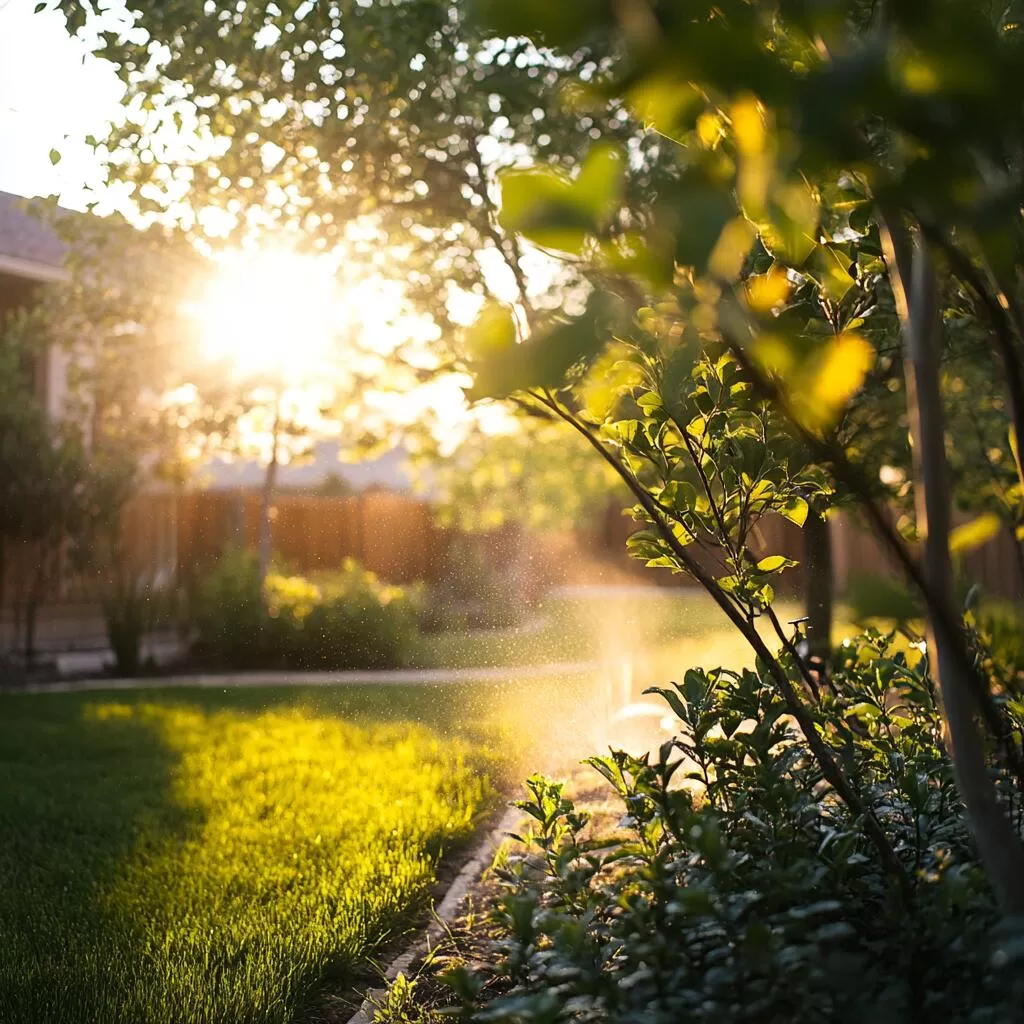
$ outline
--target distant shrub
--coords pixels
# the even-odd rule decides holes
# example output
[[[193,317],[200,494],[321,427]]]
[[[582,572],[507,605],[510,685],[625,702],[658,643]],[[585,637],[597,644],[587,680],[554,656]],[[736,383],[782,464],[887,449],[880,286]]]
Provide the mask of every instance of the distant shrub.
[[[231,551],[199,583],[193,615],[196,638],[195,651],[199,659],[224,668],[335,669],[395,667],[401,663],[416,628],[416,615],[409,591],[383,583],[373,574],[347,559],[340,570],[315,579],[271,573],[266,580],[265,602],[261,600],[257,559],[251,552]]]
[[[113,672],[122,676],[135,676],[142,668],[142,643],[146,634],[173,605],[173,595],[154,587],[150,580],[127,573],[111,574],[101,597],[101,606],[109,645],[114,656]]]

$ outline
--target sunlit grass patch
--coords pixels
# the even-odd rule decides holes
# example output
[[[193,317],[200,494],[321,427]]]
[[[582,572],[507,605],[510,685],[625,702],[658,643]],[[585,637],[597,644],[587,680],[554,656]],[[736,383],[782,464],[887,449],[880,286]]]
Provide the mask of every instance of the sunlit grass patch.
[[[324,980],[343,987],[387,937],[403,930],[430,893],[440,852],[469,837],[482,812],[497,802],[492,780],[496,758],[468,739],[407,720],[367,720],[367,710],[352,719],[283,701],[262,711],[233,700],[217,708],[217,695],[160,699],[148,694],[136,699],[64,696],[9,700],[0,727],[0,950],[0,1019],[4,1022],[281,1022],[293,1020]]]

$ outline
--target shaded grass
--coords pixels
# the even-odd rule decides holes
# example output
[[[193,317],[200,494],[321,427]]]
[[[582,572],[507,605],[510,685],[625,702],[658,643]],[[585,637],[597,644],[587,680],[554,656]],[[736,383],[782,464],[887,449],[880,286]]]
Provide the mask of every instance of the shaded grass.
[[[454,705],[426,691],[351,688],[347,691],[159,691],[6,697],[0,700],[0,1016],[3,1022],[289,1022],[325,981],[342,986],[358,972],[374,949],[407,925],[429,895],[440,853],[468,839],[480,815],[495,804],[503,759],[483,744],[487,721],[446,720]]]

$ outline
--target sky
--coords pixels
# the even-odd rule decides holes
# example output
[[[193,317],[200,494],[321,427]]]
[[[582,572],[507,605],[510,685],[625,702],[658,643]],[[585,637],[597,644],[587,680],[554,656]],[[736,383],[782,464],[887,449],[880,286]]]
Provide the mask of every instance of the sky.
[[[66,206],[82,207],[87,183],[98,184],[98,170],[84,139],[89,134],[105,135],[104,126],[116,112],[122,88],[110,63],[90,53],[85,45],[68,34],[63,15],[48,7],[35,14],[39,0],[0,0],[0,190],[26,196],[59,195]],[[51,163],[50,150],[61,149],[62,159],[56,166]]]
[[[63,15],[53,7],[58,0],[0,0],[0,190],[28,197],[56,195],[64,206],[83,210],[103,181],[103,172],[85,140],[86,136],[105,137],[109,121],[117,120],[123,88],[111,63],[90,50],[89,44],[70,35]],[[420,414],[425,407],[432,407],[451,432],[466,418],[461,391],[451,379],[436,382],[438,393],[423,387],[421,404],[402,399],[405,418]],[[97,8],[113,21],[124,23],[125,0],[95,0]],[[466,323],[472,319],[479,301],[473,298],[451,312]],[[513,288],[496,270],[492,286],[498,295]],[[552,272],[547,265],[528,269],[544,281]],[[113,193],[98,208],[100,213],[118,203]],[[503,418],[497,418],[490,429],[506,429]],[[50,159],[53,150],[61,152],[58,163]],[[378,302],[365,304],[380,309]]]

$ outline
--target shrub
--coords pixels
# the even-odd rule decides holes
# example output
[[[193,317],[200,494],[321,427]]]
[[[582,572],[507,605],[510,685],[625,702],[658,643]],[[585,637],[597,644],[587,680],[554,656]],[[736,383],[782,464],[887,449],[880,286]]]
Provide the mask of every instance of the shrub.
[[[201,659],[224,668],[332,669],[393,667],[401,663],[415,628],[415,611],[408,591],[384,583],[349,559],[340,570],[315,581],[298,576],[270,574],[265,581],[265,600],[261,600],[257,557],[250,552],[232,551],[200,583],[195,603],[196,653]]]
[[[558,784],[534,776],[520,807],[534,820],[522,851],[498,872],[503,889],[491,915],[500,932],[484,967],[455,969],[446,979],[462,1000],[462,1018],[482,1021],[721,1022],[905,1020],[1010,1021],[1020,1012],[1024,936],[1000,931],[998,911],[977,859],[945,750],[935,693],[922,658],[913,664],[895,647],[893,635],[869,632],[836,651],[829,683],[814,710],[816,728],[855,782],[869,813],[881,824],[909,878],[904,892],[846,804],[836,799],[772,685],[760,671],[692,670],[661,694],[678,717],[681,732],[652,758],[616,753],[588,761],[613,787],[624,814],[616,834],[595,833]],[[1020,794],[1007,778],[999,778],[999,793],[1019,829],[1024,811]],[[1024,707],[1011,708],[1020,743]]]

